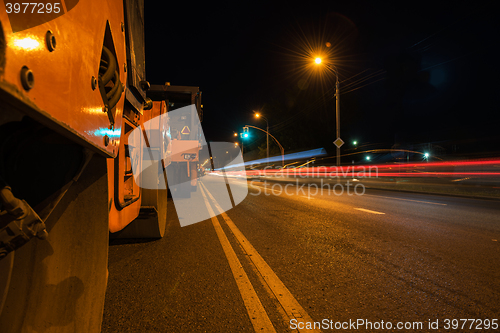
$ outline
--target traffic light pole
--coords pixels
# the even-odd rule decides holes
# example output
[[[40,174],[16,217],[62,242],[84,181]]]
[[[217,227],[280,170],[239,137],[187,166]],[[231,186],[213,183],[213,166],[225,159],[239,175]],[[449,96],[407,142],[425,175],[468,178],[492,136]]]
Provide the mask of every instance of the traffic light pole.
[[[278,145],[280,149],[282,157],[282,166],[284,166],[284,149],[277,139],[267,131],[255,126],[249,125],[245,125],[245,127],[249,127],[257,129],[266,133],[267,135],[272,137]],[[269,157],[269,155],[267,156]],[[268,159],[269,162],[269,158]]]

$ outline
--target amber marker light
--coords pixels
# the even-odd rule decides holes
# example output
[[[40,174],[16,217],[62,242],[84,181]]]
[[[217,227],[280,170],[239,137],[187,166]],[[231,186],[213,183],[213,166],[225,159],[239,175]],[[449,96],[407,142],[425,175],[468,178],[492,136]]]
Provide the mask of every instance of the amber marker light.
[[[18,49],[22,49],[28,51],[34,50],[38,48],[40,44],[35,38],[29,37],[25,37],[25,38],[12,40],[11,45]]]

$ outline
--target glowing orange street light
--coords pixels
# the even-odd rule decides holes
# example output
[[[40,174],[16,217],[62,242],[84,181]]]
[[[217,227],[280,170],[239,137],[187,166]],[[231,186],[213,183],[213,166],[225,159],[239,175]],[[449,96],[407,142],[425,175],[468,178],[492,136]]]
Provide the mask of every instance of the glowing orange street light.
[[[320,64],[322,61],[322,59],[318,57],[318,58],[315,59],[315,63],[318,64]]]

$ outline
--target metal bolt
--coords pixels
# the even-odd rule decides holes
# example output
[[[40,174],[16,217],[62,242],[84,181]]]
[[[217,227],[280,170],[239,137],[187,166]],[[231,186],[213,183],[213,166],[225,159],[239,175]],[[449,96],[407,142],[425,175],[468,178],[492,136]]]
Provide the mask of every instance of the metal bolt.
[[[121,31],[124,32],[125,28],[124,24],[125,23],[121,22]]]
[[[33,72],[28,68],[29,67],[23,66],[20,73],[21,77],[21,81],[23,88],[27,91],[28,91],[34,87],[34,76]]]
[[[153,105],[153,103],[151,99],[147,97],[146,98],[143,104],[143,108],[144,110],[148,110],[152,109]]]
[[[92,75],[91,82],[92,90],[95,90],[97,87],[97,80],[94,75],[93,77]]]
[[[49,51],[51,52],[55,50],[56,46],[56,39],[52,32],[49,29],[46,33],[46,45]]]
[[[124,72],[127,72],[127,65],[128,64],[124,63]]]
[[[150,87],[150,83],[147,81],[140,81],[140,85],[142,90],[145,91],[149,90]]]
[[[107,146],[109,145],[109,140],[110,140],[107,134],[106,136],[105,134],[104,139],[104,145]]]
[[[48,233],[46,230],[45,225],[39,224],[38,224],[35,229],[36,229],[36,237],[41,240],[43,240],[47,239],[48,235]]]

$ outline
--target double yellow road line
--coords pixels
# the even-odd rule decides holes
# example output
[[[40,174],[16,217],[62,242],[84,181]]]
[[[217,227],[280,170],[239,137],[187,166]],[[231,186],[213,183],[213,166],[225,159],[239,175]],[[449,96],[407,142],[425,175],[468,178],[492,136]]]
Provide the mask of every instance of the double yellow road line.
[[[222,217],[246,255],[250,260],[264,285],[266,289],[271,291],[271,297],[278,301],[282,309],[281,314],[288,327],[291,320],[295,319],[298,327],[306,327],[306,323],[313,323],[312,319],[302,307],[291,293],[270,267],[222,209],[213,196],[204,185],[200,183],[201,192],[203,196],[207,209],[212,217],[211,220],[230,266],[233,275],[235,279],[252,324],[256,332],[276,332],[275,328],[272,323],[254,288],[242,266],[223,229],[210,203],[211,203]],[[298,329],[293,331],[306,332],[321,332],[318,330],[302,330]]]

